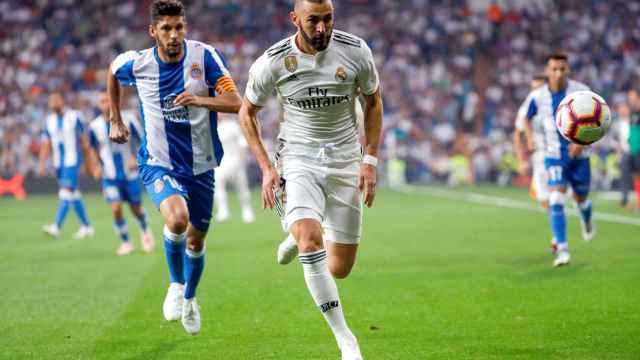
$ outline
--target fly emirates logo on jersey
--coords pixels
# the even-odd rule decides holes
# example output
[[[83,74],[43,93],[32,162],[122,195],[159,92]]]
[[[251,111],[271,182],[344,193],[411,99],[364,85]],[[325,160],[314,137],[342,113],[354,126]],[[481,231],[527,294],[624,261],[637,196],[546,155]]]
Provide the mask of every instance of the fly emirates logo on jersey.
[[[175,106],[174,101],[178,95],[171,93],[165,97],[162,101],[162,115],[165,120],[177,123],[184,123],[189,122],[189,116],[187,108],[183,106]]]
[[[288,97],[287,100],[290,104],[301,109],[315,109],[329,107],[350,102],[352,97],[349,95],[329,95],[329,90],[318,87],[311,87],[300,92],[300,98]]]

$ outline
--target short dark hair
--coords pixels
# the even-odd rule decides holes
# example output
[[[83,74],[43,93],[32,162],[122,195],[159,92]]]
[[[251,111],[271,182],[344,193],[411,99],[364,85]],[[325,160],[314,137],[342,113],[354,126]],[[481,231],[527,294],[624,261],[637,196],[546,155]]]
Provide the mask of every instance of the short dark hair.
[[[155,24],[161,17],[166,16],[180,16],[185,17],[185,10],[184,6],[181,1],[177,0],[155,0],[150,7],[150,19],[152,24]]]
[[[568,61],[568,56],[566,53],[560,52],[556,52],[548,55],[545,59],[545,63],[547,63],[551,60],[557,60]]]
[[[318,4],[322,4],[328,1],[329,0],[295,0],[294,6],[296,9],[304,2],[308,2]]]

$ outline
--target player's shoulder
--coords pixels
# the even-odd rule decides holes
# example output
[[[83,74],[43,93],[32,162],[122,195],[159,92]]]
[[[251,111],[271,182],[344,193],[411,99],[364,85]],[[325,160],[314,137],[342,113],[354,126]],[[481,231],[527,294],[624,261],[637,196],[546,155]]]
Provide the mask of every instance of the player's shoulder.
[[[361,38],[357,36],[347,32],[338,29],[334,29],[332,33],[332,39],[337,45],[346,49],[354,50],[354,49],[360,49],[366,46],[366,42]]]
[[[569,79],[568,87],[572,90],[570,91],[579,91],[590,90],[590,88],[585,84],[581,82],[571,79]]]
[[[264,61],[273,62],[278,60],[284,57],[290,53],[293,49],[293,45],[294,37],[290,36],[277,42],[268,48],[260,58]]]
[[[65,112],[64,116],[74,120],[77,121],[81,121],[82,115],[82,114],[79,110],[71,108],[67,108],[65,111]]]
[[[187,49],[187,53],[196,54],[201,54],[207,51],[211,53],[212,53],[216,52],[216,48],[212,45],[201,41],[189,39],[185,39]]]
[[[526,99],[530,100],[528,101],[534,100],[538,101],[539,100],[544,96],[549,94],[550,92],[548,87],[549,86],[545,84],[531,91],[530,92]]]

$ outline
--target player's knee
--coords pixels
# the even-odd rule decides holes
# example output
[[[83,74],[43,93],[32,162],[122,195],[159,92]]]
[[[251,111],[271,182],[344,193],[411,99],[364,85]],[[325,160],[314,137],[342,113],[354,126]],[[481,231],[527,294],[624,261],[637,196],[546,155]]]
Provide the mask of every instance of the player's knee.
[[[329,263],[329,269],[333,277],[337,279],[344,279],[348,277],[351,272],[353,266],[349,266],[345,264],[333,264]]]
[[[565,194],[559,191],[553,191],[550,193],[549,200],[549,205],[552,206],[564,206],[565,200]]]
[[[121,204],[117,203],[119,204],[112,204],[111,206],[112,214],[114,218],[119,219],[123,217],[122,207]]]
[[[187,229],[188,224],[189,220],[188,212],[179,210],[177,210],[170,213],[165,220],[168,228],[174,233],[184,233]]]
[[[316,251],[322,248],[323,244],[322,237],[322,230],[320,226],[314,222],[306,222],[304,223],[296,223],[292,228],[292,232],[297,241],[299,250],[301,252],[311,252]]]

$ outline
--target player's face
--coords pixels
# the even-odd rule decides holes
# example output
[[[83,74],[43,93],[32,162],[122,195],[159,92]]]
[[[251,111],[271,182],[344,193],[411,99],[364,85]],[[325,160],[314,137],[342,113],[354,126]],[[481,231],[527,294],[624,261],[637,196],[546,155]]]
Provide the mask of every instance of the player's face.
[[[547,64],[545,73],[548,79],[549,84],[553,87],[562,87],[566,84],[569,72],[569,67],[567,61],[564,60],[550,59]]]
[[[323,3],[302,2],[295,11],[291,13],[292,20],[298,29],[306,43],[312,47],[317,51],[322,51],[327,48],[331,37],[334,21],[333,12],[333,6],[331,1],[327,1]]]
[[[54,93],[49,96],[48,101],[49,108],[53,111],[57,112],[61,110],[63,110],[62,109],[64,105],[64,101],[61,94],[57,93]]]
[[[170,59],[176,61],[180,59],[183,53],[183,43],[186,32],[186,22],[184,17],[180,16],[162,16],[155,24],[151,24],[149,30],[150,35],[156,40],[156,43],[160,51]]]
[[[106,93],[101,93],[98,98],[98,104],[97,102],[98,107],[102,113],[107,113],[109,109],[109,101],[108,97]]]

